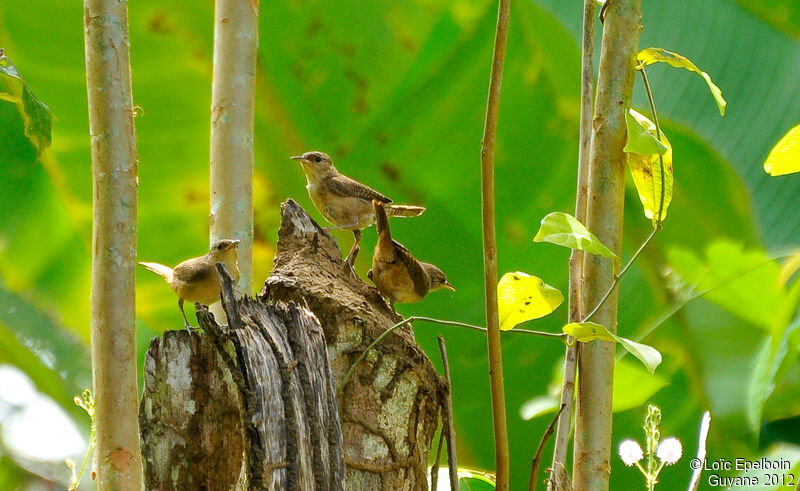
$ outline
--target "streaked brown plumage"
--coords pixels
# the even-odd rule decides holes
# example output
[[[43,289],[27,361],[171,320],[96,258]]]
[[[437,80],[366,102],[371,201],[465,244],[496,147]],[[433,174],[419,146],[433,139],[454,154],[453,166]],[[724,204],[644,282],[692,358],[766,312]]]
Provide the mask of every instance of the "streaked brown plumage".
[[[445,274],[435,265],[419,261],[413,257],[406,247],[392,239],[387,216],[385,209],[386,205],[378,200],[372,200],[377,220],[378,240],[373,255],[372,268],[368,273],[368,278],[372,280],[382,295],[389,299],[393,311],[395,302],[406,303],[417,302],[423,299],[429,292],[442,288],[446,288],[455,291],[454,287],[448,282]]]
[[[341,174],[334,166],[329,156],[323,152],[313,151],[291,158],[300,162],[308,181],[307,190],[316,207],[325,218],[334,225],[328,230],[339,229],[351,230],[356,238],[348,256],[346,262],[352,266],[359,249],[358,245],[362,236],[361,230],[375,223],[375,214],[372,204],[373,199],[385,204],[386,213],[391,216],[406,217],[419,216],[425,211],[425,207],[405,205],[393,205],[391,199],[355,180]]]
[[[168,267],[158,263],[138,262],[144,267],[162,276],[178,297],[178,305],[181,311],[187,331],[190,327],[183,306],[184,301],[197,302],[208,305],[220,300],[221,283],[215,265],[219,262],[223,263],[235,282],[239,280],[240,275],[238,267],[238,248],[239,240],[224,239],[217,242],[213,245],[207,254],[184,261],[173,268]]]

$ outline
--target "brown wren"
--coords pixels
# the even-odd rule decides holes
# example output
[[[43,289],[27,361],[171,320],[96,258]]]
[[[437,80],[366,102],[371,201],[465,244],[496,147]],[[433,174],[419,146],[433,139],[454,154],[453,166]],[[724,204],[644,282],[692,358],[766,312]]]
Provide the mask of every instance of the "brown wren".
[[[443,288],[455,291],[454,287],[447,280],[445,273],[435,265],[419,261],[413,257],[406,247],[392,239],[386,211],[386,205],[378,200],[372,200],[376,217],[378,237],[372,260],[372,268],[367,274],[368,278],[374,283],[382,295],[387,298],[393,311],[395,302],[406,303],[417,302],[421,300],[431,291]]]
[[[239,281],[240,273],[238,267],[238,248],[239,240],[224,239],[214,243],[208,253],[203,256],[192,258],[184,261],[173,268],[157,263],[139,262],[142,266],[162,276],[178,297],[178,305],[182,313],[186,329],[191,331],[183,306],[184,301],[197,302],[208,305],[220,300],[221,284],[215,265],[219,262],[223,263],[235,282]]]
[[[391,199],[363,184],[340,173],[334,166],[329,156],[323,152],[313,151],[290,158],[300,162],[308,181],[307,188],[310,198],[324,218],[334,225],[327,230],[344,229],[353,231],[355,241],[345,261],[352,267],[359,249],[358,244],[362,237],[361,230],[375,223],[376,219],[372,201],[376,200],[385,204],[386,213],[390,216],[407,217],[419,216],[425,211],[425,207],[406,205],[393,205]]]

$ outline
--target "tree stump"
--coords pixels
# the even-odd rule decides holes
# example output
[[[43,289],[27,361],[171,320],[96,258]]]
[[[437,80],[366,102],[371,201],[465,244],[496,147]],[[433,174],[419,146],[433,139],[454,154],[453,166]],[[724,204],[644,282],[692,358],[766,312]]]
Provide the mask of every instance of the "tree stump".
[[[348,368],[375,338],[403,318],[392,312],[374,287],[365,284],[342,260],[342,255],[332,237],[315,223],[292,199],[282,205],[282,221],[273,270],[258,298],[235,300],[227,287],[223,289],[223,304],[230,326],[218,326],[206,308],[198,305],[198,319],[206,334],[170,331],[152,341],[145,360],[145,384],[140,413],[146,489],[315,489],[414,490],[427,488],[426,472],[430,446],[437,424],[445,384],[416,342],[410,328],[400,328],[373,349],[337,395],[336,390]]]

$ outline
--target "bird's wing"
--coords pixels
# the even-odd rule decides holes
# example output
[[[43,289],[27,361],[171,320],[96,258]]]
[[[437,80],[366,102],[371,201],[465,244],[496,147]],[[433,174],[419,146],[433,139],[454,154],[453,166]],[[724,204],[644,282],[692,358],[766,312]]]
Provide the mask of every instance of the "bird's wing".
[[[209,265],[207,261],[204,261],[205,257],[200,257],[185,261],[174,268],[174,277],[180,281],[193,284],[203,281],[213,274],[217,274],[216,270],[213,265]]]
[[[173,279],[173,269],[166,266],[158,263],[144,262],[138,262],[143,266],[149,270],[161,276],[165,279],[167,283],[171,283]]]
[[[413,257],[406,247],[398,242],[393,240],[396,256],[400,260],[407,270],[414,286],[416,292],[422,297],[426,295],[429,289],[429,282],[428,277],[418,260]]]
[[[392,200],[367,186],[355,180],[343,175],[339,174],[328,179],[327,181],[329,190],[334,193],[346,197],[355,197],[370,200],[376,199],[384,203],[391,203]]]

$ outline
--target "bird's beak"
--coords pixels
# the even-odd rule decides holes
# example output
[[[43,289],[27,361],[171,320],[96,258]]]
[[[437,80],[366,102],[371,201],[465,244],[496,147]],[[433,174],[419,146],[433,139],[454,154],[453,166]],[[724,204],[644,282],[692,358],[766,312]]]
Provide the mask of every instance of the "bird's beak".
[[[291,159],[299,161],[303,161],[305,159],[301,156],[292,156]]]
[[[242,241],[238,240],[233,240],[231,245],[234,246],[238,246],[238,244]]]
[[[445,282],[443,286],[448,289],[455,293],[456,289],[453,285],[448,282]]]

